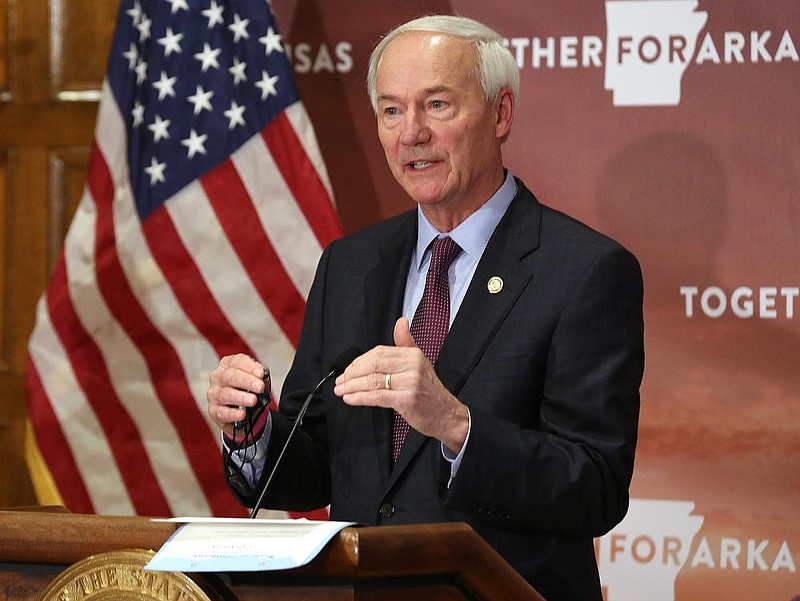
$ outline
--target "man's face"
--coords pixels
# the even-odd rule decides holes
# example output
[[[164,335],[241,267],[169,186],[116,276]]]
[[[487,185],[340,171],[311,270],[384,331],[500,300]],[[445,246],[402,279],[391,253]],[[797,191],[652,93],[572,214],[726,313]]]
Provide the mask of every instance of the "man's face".
[[[431,220],[448,230],[478,208],[499,188],[503,177],[500,140],[510,125],[510,114],[500,108],[506,101],[486,102],[478,79],[476,51],[468,43],[453,36],[424,32],[410,32],[401,35],[388,45],[379,63],[376,83],[378,103],[378,134],[393,175],[413,200],[421,205],[429,219],[436,215],[447,216],[449,225],[438,219]]]

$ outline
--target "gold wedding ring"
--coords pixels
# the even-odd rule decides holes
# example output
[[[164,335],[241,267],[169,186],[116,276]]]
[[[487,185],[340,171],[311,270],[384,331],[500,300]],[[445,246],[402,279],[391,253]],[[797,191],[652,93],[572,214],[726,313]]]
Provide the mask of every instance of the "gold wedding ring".
[[[384,388],[387,390],[391,390],[391,376],[390,372],[385,374],[384,383]]]

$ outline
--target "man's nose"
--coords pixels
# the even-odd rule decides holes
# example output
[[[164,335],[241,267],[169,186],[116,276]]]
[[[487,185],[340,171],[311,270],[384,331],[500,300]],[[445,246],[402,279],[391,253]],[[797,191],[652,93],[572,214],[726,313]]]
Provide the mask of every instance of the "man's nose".
[[[431,135],[431,131],[427,121],[427,117],[421,111],[407,111],[400,137],[400,143],[404,145],[414,145],[427,143],[430,139]]]

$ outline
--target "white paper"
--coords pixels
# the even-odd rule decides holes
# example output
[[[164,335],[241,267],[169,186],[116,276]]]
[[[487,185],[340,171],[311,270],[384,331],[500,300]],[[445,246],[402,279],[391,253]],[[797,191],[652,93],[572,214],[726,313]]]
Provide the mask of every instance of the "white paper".
[[[145,570],[195,572],[224,572],[282,570],[301,566],[312,560],[334,535],[354,522],[294,520],[278,520],[218,518],[175,518],[167,521],[186,522],[169,538],[145,567]]]

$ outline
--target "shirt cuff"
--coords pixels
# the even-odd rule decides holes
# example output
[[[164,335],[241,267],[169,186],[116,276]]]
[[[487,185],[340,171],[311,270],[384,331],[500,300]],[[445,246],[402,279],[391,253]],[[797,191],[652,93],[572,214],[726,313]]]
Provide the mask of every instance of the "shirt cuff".
[[[451,465],[451,472],[447,487],[449,488],[458,471],[465,451],[468,445],[471,429],[471,413],[468,408],[468,430],[467,435],[460,451],[457,455],[443,443],[441,443],[441,451],[443,456]]]
[[[239,469],[251,487],[255,487],[259,481],[263,471],[267,450],[272,428],[271,412],[267,408],[260,417],[254,430],[259,432],[257,437],[254,433],[253,440],[248,444],[237,446],[236,441],[222,432],[222,444],[229,453],[230,459]],[[263,425],[258,425],[263,419]]]

